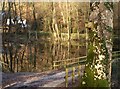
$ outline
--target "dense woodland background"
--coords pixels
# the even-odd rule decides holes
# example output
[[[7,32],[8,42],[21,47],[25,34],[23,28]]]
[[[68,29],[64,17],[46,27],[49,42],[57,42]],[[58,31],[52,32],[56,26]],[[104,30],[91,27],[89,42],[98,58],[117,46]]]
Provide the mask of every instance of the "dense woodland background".
[[[86,83],[80,86],[88,87],[93,86],[111,86],[111,76],[115,78],[115,77],[112,65],[115,66],[115,64],[112,64],[112,60],[117,58],[113,58],[115,57],[119,58],[118,52],[119,50],[119,7],[120,3],[106,2],[1,2],[1,11],[0,13],[2,17],[2,25],[0,31],[2,35],[2,55],[1,59],[3,72],[40,72],[44,71],[53,70],[53,66],[54,62],[53,61],[65,60],[79,57],[86,56],[85,69],[84,68],[85,75],[83,75],[81,85],[84,81]]]
[[[49,48],[54,50],[53,51],[51,55],[53,55],[53,57],[55,57],[55,55],[65,56],[67,58],[72,58],[69,55],[70,47],[68,46],[73,45],[74,45],[78,46],[78,51],[79,51],[79,45],[83,45],[84,44],[83,50],[86,50],[85,49],[85,44],[86,35],[85,22],[88,18],[89,12],[89,4],[87,3],[83,3],[61,2],[57,3],[53,2],[48,3],[44,2],[35,3],[33,2],[25,2],[27,3],[19,2],[20,3],[13,2],[15,3],[9,2],[3,2],[2,7],[2,12],[3,16],[2,20],[3,32],[3,49],[4,47],[3,58],[5,62],[5,63],[9,64],[9,58],[12,62],[12,60],[20,60],[27,59],[24,57],[28,57],[31,61],[34,58],[34,62],[35,61],[37,57],[36,56],[38,51],[39,51],[36,47],[41,46],[36,44],[39,42],[44,43],[44,42],[48,41],[54,44],[58,43],[55,47]],[[64,49],[63,47],[60,49],[61,46],[59,48],[60,43],[64,45],[68,51],[64,53]],[[12,66],[16,64],[14,63],[10,63],[11,68]],[[78,57],[80,52],[75,52],[75,56],[77,53]],[[80,54],[81,55],[86,55],[86,52],[84,51],[84,53]],[[58,49],[58,53],[53,52],[56,50],[57,51]],[[52,58],[52,60],[57,60],[55,59],[57,58]],[[64,60],[64,57],[59,58]],[[75,51],[76,48],[71,49]],[[35,56],[33,58],[31,55]],[[78,42],[81,40],[81,43]],[[61,52],[59,55],[60,50],[61,50]],[[10,53],[10,56],[7,55]],[[50,60],[48,57],[47,60]],[[45,59],[45,57],[42,58]],[[6,51],[8,50],[9,52]]]

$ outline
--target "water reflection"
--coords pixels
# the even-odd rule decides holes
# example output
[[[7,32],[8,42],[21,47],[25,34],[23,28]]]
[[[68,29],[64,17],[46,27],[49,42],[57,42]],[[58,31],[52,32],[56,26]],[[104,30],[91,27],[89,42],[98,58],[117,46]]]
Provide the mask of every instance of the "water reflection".
[[[43,71],[52,70],[53,68],[53,61],[58,60],[62,60],[72,58],[74,58],[86,55],[86,49],[85,42],[81,43],[80,41],[69,41],[59,42],[47,40],[39,38],[38,40],[32,39],[27,39],[27,37],[25,36],[20,36],[16,35],[18,36],[13,36],[9,39],[4,37],[3,42],[3,57],[2,62],[3,60],[6,65],[3,65],[3,71],[5,72],[9,71],[16,72],[39,72]]]

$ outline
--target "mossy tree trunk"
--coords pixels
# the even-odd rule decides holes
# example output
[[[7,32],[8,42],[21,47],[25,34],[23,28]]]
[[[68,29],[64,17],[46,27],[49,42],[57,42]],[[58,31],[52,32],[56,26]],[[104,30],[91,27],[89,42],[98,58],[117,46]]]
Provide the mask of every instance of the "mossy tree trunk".
[[[87,59],[87,63],[85,69],[85,75],[83,77],[82,82],[82,86],[89,87],[109,87],[110,85],[111,70],[110,61],[112,57],[112,38],[113,20],[113,16],[112,3],[110,2],[92,2],[90,5],[91,10],[89,18],[89,22],[86,25],[87,30],[88,28],[88,46]]]

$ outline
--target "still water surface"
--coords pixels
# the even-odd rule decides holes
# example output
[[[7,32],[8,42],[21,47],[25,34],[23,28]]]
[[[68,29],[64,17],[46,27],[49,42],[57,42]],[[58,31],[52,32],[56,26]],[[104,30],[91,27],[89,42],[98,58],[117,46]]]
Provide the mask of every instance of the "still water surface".
[[[49,40],[46,38],[39,37],[38,40],[32,39],[25,39],[25,37],[23,36],[13,36],[10,38],[3,39],[3,61],[8,65],[3,65],[3,71],[23,72],[39,72],[43,71],[52,70],[53,68],[53,61],[60,60],[66,60],[72,58],[76,58],[81,56],[85,56],[86,54],[86,44],[84,40],[82,41],[84,42],[78,41],[64,41],[60,42],[60,41]]]

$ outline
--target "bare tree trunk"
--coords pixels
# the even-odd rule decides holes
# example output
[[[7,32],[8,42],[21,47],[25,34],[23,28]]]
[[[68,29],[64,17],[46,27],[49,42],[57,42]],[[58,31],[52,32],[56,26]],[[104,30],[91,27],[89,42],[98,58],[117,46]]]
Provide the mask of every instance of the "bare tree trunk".
[[[12,32],[11,31],[11,6],[12,2],[8,2],[9,9],[8,12],[9,13],[8,16],[9,20],[8,33]]]
[[[62,16],[63,20],[63,24],[65,24],[65,18],[63,13],[62,10],[63,9],[61,5],[63,3],[59,2],[59,7],[61,11],[60,12]]]
[[[78,14],[79,16],[78,9],[76,7],[77,19],[78,27],[77,28],[78,40],[80,39],[79,30],[80,30],[79,25],[79,18]]]
[[[34,48],[34,68],[36,68],[36,64],[37,54],[37,44],[33,44],[35,45]]]
[[[33,6],[33,13],[34,23],[33,27],[34,25],[35,37],[37,40],[37,21],[35,11],[34,1],[32,4]]]
[[[70,40],[70,34],[71,36],[70,29],[70,5],[68,1],[66,2],[66,6],[67,18],[67,26],[68,36],[68,40]]]
[[[59,31],[58,26],[56,20],[56,14],[55,16],[56,12],[55,7],[55,3],[54,1],[52,7],[53,5],[53,21],[52,26],[54,34],[54,35],[57,41],[59,38]]]

